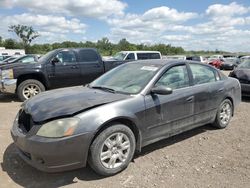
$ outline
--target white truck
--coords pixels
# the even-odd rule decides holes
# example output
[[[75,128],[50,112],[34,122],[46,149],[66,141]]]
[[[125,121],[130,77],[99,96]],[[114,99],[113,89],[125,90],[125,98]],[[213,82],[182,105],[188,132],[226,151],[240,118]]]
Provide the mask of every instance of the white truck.
[[[137,60],[154,59],[161,59],[162,57],[161,58],[161,53],[158,51],[121,51],[117,53],[116,52],[115,56],[114,56],[109,60],[126,60],[130,61]]]
[[[8,57],[16,55],[25,55],[25,53],[24,49],[5,49],[5,47],[0,47],[0,60],[1,62],[4,58],[5,60],[5,57]]]

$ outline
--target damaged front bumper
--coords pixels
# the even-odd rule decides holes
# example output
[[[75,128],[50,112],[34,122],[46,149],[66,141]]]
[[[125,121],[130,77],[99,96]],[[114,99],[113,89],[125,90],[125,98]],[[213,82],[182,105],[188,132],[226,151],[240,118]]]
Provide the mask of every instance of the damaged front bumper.
[[[1,70],[0,68],[0,93],[15,93],[16,89],[17,79],[12,78],[14,77],[13,75],[13,71],[12,69],[6,70]]]
[[[17,79],[0,79],[0,85],[1,83],[0,88],[0,93],[15,93],[16,89]]]
[[[40,125],[34,125],[29,131],[25,130],[21,124],[19,124],[16,117],[13,126],[11,130],[11,134],[18,153],[21,158],[27,163],[35,168],[45,172],[58,172],[71,170],[79,168],[85,167],[87,163],[89,147],[94,134],[93,132],[87,132],[67,137],[55,138],[50,138],[38,136],[37,137],[36,132],[40,129]]]

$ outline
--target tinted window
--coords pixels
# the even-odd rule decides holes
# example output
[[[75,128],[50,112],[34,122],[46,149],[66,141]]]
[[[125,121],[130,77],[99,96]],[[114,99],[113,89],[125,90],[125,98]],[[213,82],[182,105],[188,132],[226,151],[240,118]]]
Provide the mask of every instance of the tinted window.
[[[137,58],[138,60],[149,59],[160,59],[161,58],[159,53],[137,53]]]
[[[93,50],[81,50],[79,53],[80,58],[80,62],[94,62],[98,61],[99,58],[98,57],[97,53]]]
[[[191,60],[196,61],[201,61],[200,57],[196,56],[195,56],[191,58],[193,59]]]
[[[213,70],[210,68],[209,67],[197,64],[190,64],[190,67],[192,71],[194,82],[196,84],[201,84],[205,83],[214,82],[216,81],[214,70]]]
[[[163,75],[158,81],[156,84],[156,86],[163,86],[168,87],[174,89],[182,88],[190,86],[189,85],[189,79],[187,70],[185,65],[180,65],[182,66],[176,66],[171,68],[165,73]]]
[[[200,61],[201,61],[200,57],[198,56],[190,56],[192,57],[187,57],[186,60]]]
[[[150,53],[149,55],[149,59],[160,59],[161,58],[159,53]]]
[[[71,63],[76,62],[76,58],[75,55],[73,51],[63,51],[59,52],[56,56],[59,60],[61,63]]]
[[[129,53],[127,57],[126,56],[126,60],[135,60],[135,56],[134,53]]]
[[[137,53],[137,58],[138,60],[149,59],[149,57],[147,53]]]

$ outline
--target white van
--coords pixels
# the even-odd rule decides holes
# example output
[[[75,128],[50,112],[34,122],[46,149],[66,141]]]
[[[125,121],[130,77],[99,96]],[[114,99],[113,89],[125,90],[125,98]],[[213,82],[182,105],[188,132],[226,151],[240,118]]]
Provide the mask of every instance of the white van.
[[[121,51],[117,53],[116,54],[116,55],[112,57],[112,59],[117,60],[137,60],[154,59],[161,59],[162,57],[161,58],[161,53],[158,51]]]

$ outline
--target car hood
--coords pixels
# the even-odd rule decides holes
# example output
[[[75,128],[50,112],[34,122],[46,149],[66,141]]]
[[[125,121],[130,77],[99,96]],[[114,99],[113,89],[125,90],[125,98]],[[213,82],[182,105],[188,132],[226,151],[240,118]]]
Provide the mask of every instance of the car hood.
[[[25,112],[31,115],[34,122],[42,122],[47,120],[64,116],[69,116],[89,109],[95,107],[105,104],[124,99],[131,97],[129,95],[117,94],[95,89],[88,88],[81,86],[79,87],[74,87],[54,90],[42,93],[28,100],[23,103],[23,108]]]
[[[31,62],[27,63],[29,62],[25,63],[14,62],[12,63],[4,63],[0,64],[0,68],[3,70],[15,68],[19,68],[30,67],[35,67],[41,64],[37,62]]]
[[[238,68],[233,71],[234,77],[244,80],[246,80],[250,81],[250,69],[244,69]]]

